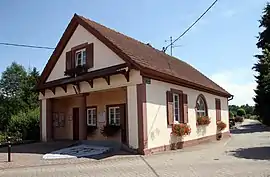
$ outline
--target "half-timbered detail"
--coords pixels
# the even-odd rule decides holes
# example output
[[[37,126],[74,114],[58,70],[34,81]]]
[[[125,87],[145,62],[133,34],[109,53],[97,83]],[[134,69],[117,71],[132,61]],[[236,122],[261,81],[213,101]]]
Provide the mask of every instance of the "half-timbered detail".
[[[39,93],[41,112],[41,141],[59,140],[60,139],[114,141],[121,144],[125,144],[128,148],[136,149],[139,153],[144,154],[168,149],[172,143],[181,143],[185,146],[203,139],[209,140],[216,135],[216,122],[212,121],[202,133],[196,125],[196,117],[208,115],[211,120],[221,120],[228,125],[228,100],[231,96],[229,93],[182,60],[177,60],[156,49],[83,17],[75,14],[64,33],[43,71],[36,88]],[[181,138],[175,138],[171,127],[178,127],[174,124],[178,124],[191,128],[191,133]],[[223,133],[228,134],[230,129],[226,128]]]

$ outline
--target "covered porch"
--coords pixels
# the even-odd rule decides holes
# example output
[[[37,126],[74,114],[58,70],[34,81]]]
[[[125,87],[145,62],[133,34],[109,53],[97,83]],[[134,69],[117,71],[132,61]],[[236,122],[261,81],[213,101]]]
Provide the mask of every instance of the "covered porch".
[[[130,70],[128,75],[120,73],[103,75],[95,75],[95,78],[90,79],[86,77],[83,79],[80,75],[81,80],[67,82],[65,81],[52,86],[51,83],[46,83],[48,87],[40,90],[40,97],[41,118],[40,122],[41,132],[41,141],[62,140],[77,140],[116,141],[126,145],[131,148],[135,149],[139,149],[139,140],[138,111],[138,101],[137,87],[143,82],[139,72],[135,70]],[[104,128],[112,125],[114,128],[119,127],[117,132],[113,136],[109,136],[108,131],[104,134]],[[98,71],[92,71],[96,73]]]

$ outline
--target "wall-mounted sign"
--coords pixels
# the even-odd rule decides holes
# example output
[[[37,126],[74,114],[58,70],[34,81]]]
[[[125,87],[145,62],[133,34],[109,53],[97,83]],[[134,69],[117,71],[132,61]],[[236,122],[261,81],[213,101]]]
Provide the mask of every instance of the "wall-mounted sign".
[[[151,79],[149,78],[144,78],[144,83],[147,84],[151,84]]]

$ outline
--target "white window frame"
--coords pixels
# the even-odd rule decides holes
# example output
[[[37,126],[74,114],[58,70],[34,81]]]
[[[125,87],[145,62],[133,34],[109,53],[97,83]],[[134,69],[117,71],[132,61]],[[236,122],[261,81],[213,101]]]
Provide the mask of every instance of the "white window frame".
[[[179,123],[180,121],[180,108],[179,110],[180,104],[180,98],[179,94],[173,93],[173,108],[174,112],[173,110],[174,116],[174,121],[175,123]],[[175,96],[177,97],[177,105],[178,105],[176,108],[175,103],[176,103]],[[174,114],[177,112],[174,110],[178,110],[178,115]]]
[[[198,117],[207,116],[207,109],[206,111],[207,108],[205,100],[201,97],[203,96],[199,96],[198,100],[197,98],[196,107],[196,116]],[[201,102],[199,101],[202,101],[204,105],[204,110],[198,110],[198,109],[197,105]]]
[[[75,60],[76,68],[78,66],[82,66],[86,64],[86,48],[82,48],[84,49],[77,50],[75,53]],[[79,58],[78,57],[79,52],[81,55],[81,60],[79,64],[78,62]]]
[[[90,126],[97,126],[97,108],[87,108],[87,125]],[[89,115],[89,110],[91,112]],[[95,115],[94,113],[95,110]],[[95,118],[95,123],[94,121]]]
[[[110,125],[115,125],[120,126],[121,122],[120,123],[121,119],[120,106],[110,106],[108,109],[109,112],[108,113],[109,118],[108,119],[109,122],[107,123]],[[117,109],[119,109],[119,120],[119,124],[116,124],[116,121],[118,118],[116,118],[117,113],[116,112]],[[112,111],[114,115],[113,117],[115,118],[113,118],[114,120],[114,124],[111,124],[111,110],[114,110]]]

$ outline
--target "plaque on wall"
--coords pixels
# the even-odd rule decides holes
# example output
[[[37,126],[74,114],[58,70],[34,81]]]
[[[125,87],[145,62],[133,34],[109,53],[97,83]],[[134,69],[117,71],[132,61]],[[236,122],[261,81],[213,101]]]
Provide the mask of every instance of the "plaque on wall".
[[[53,126],[55,127],[59,127],[59,118],[58,113],[54,112],[53,115]]]
[[[59,125],[60,127],[64,127],[65,125],[65,114],[63,113],[59,113]]]

